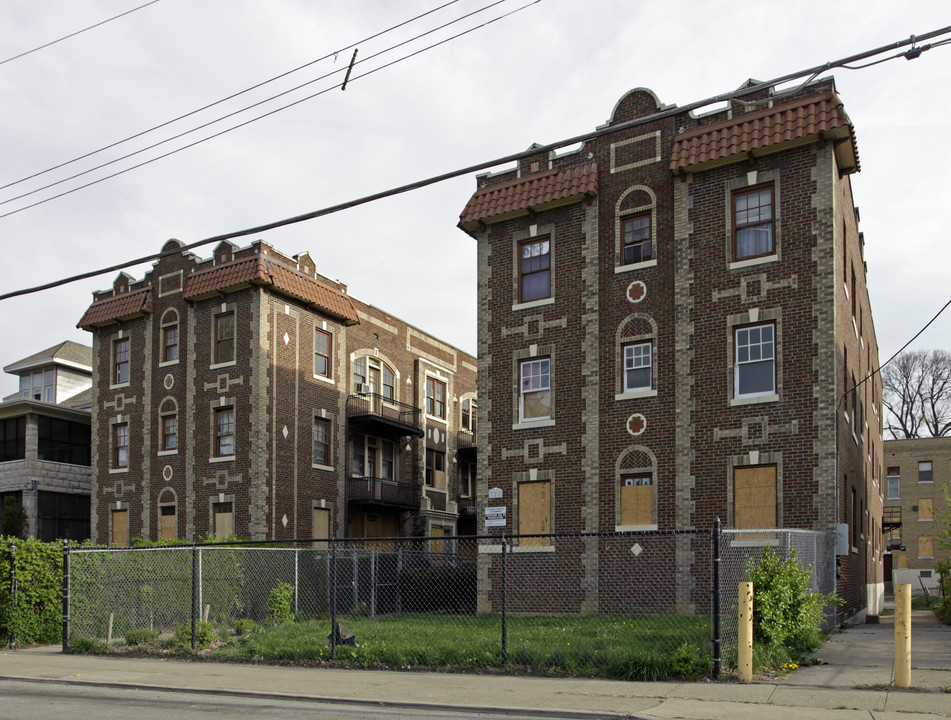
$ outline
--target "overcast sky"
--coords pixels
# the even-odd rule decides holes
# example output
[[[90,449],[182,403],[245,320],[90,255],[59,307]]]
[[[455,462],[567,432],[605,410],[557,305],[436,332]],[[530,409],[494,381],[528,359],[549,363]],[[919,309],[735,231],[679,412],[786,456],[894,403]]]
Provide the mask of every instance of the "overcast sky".
[[[736,89],[748,78],[770,79],[951,25],[948,2],[842,2],[563,0],[509,0],[375,59],[372,55],[490,4],[491,0],[460,0],[426,17],[360,45],[347,91],[334,89],[239,129],[72,194],[0,218],[0,238],[6,259],[0,294],[155,252],[172,236],[186,242],[275,221],[595,129],[608,119],[617,100],[633,87],[649,87],[663,103],[681,105]],[[341,73],[178,140],[22,199],[10,200],[347,66],[353,53],[345,47],[435,8],[446,0],[361,1],[271,0],[165,0],[11,62],[1,61],[141,5],[146,0],[4,0],[0,37],[0,185],[6,185],[177,117],[331,53],[328,59],[185,120],[67,167],[0,190],[0,216],[197,140],[341,82]],[[914,62],[899,58],[864,70],[835,70],[837,88],[855,127],[863,172],[852,176],[855,201],[861,211],[874,319],[883,363],[951,297],[949,235],[942,215],[951,193],[948,165],[950,44],[924,53]],[[286,254],[310,251],[321,273],[349,284],[350,293],[469,352],[476,353],[476,243],[455,226],[476,181],[470,176],[238,241],[242,246],[259,236]],[[0,303],[0,367],[66,339],[92,343],[89,334],[74,328],[95,289],[111,287],[112,274]],[[364,77],[365,72],[527,4],[520,12]],[[913,347],[951,349],[951,309]],[[17,389],[14,377],[2,376],[0,397]],[[141,279],[147,265],[127,271]],[[196,252],[208,258],[212,245]]]

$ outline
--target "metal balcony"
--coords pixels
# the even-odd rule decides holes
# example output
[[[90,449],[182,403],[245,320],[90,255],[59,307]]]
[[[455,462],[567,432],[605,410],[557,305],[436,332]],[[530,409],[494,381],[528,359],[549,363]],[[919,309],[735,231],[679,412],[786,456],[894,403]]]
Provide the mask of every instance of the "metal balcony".
[[[460,430],[457,434],[457,452],[459,457],[464,460],[471,461],[475,461],[477,454],[477,437],[475,432],[464,430]]]
[[[415,510],[420,507],[421,490],[418,485],[370,477],[358,477],[347,479],[347,498],[352,505],[357,506],[382,508],[387,507]]]
[[[347,418],[351,426],[364,433],[393,439],[399,437],[423,437],[424,433],[420,421],[420,408],[388,399],[377,393],[349,395],[347,402]]]

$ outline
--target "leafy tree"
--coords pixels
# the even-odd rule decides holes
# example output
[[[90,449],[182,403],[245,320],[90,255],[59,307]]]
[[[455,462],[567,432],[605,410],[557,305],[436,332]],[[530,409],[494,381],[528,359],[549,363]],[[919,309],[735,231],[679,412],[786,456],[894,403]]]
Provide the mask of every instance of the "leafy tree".
[[[7,502],[3,507],[2,520],[0,520],[0,525],[3,529],[3,534],[16,538],[25,539],[27,517],[26,512],[20,503],[15,501]]]
[[[883,395],[883,404],[887,413],[886,428],[895,439],[907,439],[925,437],[941,437],[951,434],[951,353],[941,350],[922,350],[902,353],[882,369]]]

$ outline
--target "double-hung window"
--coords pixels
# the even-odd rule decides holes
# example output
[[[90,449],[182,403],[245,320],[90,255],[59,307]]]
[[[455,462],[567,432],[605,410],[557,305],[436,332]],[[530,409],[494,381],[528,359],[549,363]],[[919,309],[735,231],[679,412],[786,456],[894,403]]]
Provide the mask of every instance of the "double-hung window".
[[[113,453],[112,460],[112,465],[113,469],[127,469],[129,466],[129,427],[128,423],[117,423],[112,426]]]
[[[897,500],[901,498],[901,486],[900,467],[887,467],[887,492],[886,499],[891,500]]]
[[[933,465],[932,461],[918,461],[918,483],[933,483]]]
[[[621,219],[621,226],[623,242],[623,264],[633,264],[647,261],[652,258],[651,227],[651,213],[647,212]]]
[[[435,417],[444,419],[446,415],[445,412],[446,384],[438,380],[431,378],[426,378],[426,395],[425,404],[426,414]]]
[[[235,451],[234,444],[235,433],[234,416],[234,408],[229,407],[215,410],[215,436],[214,457],[228,457],[233,456]]]
[[[774,250],[773,218],[773,186],[770,185],[735,193],[733,197],[734,241],[734,259],[739,260],[772,254]]]
[[[177,450],[178,446],[178,438],[177,415],[166,415],[162,417],[162,450],[167,451]]]
[[[652,344],[648,342],[628,345],[624,346],[624,369],[623,386],[624,392],[629,392],[652,389]]]
[[[735,347],[734,380],[735,398],[771,395],[775,393],[775,330],[773,324],[765,324],[735,329]]]
[[[331,377],[331,365],[330,361],[332,344],[332,338],[329,332],[319,329],[315,329],[314,370],[314,374],[329,378]]]
[[[551,418],[550,358],[543,358],[523,361],[520,366],[519,419],[523,422],[546,420]]]
[[[519,302],[527,302],[544,299],[551,297],[551,276],[550,239],[546,237],[528,240],[519,243]]]
[[[215,324],[215,355],[214,360],[215,364],[229,363],[235,361],[235,317],[234,312],[226,312],[215,316],[214,320]]]
[[[326,465],[330,465],[330,420],[315,416],[313,430],[313,462],[317,464]]]
[[[123,338],[115,341],[113,345],[113,385],[127,384],[129,380],[130,356],[130,338]]]

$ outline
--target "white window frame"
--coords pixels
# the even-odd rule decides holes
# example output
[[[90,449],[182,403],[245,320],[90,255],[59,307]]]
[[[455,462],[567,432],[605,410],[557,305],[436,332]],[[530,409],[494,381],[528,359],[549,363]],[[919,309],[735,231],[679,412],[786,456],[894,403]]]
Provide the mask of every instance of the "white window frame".
[[[626,393],[653,389],[653,346],[651,342],[644,342],[624,345],[623,390]],[[648,380],[646,385],[628,385],[628,372],[632,370],[643,370],[647,369]],[[643,352],[646,347],[646,354]],[[646,357],[646,365],[644,362]]]
[[[777,391],[776,372],[776,327],[773,322],[745,326],[734,328],[734,398],[751,398],[771,396],[776,395]],[[740,393],[740,382],[741,368],[746,365],[751,365],[763,363],[769,361],[772,365],[772,380],[771,387],[767,390],[749,393]],[[770,328],[771,338],[768,343],[770,350],[769,358],[763,358],[762,354],[757,360],[741,360],[741,347],[750,348],[759,346],[760,350],[767,344],[761,341],[755,344],[748,343],[741,345],[740,335],[757,329]]]
[[[522,360],[519,364],[519,421],[523,423],[544,421],[552,419],[551,414],[551,361],[549,357]],[[541,416],[527,417],[525,413],[525,396],[530,393],[540,393],[545,391],[549,393],[548,414]],[[539,367],[539,373],[526,376],[526,368]],[[537,386],[534,378],[537,378]],[[525,386],[527,380],[529,385]],[[545,369],[541,371],[543,365]]]

